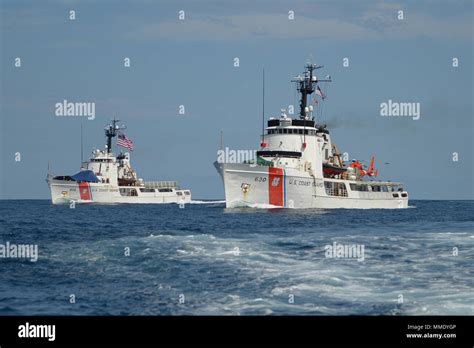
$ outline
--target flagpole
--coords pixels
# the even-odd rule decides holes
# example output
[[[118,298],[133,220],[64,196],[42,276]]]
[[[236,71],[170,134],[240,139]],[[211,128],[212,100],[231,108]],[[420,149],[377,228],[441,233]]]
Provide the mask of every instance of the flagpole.
[[[83,123],[81,123],[80,134],[81,140],[80,138],[81,150],[81,166],[82,168],[83,158]]]
[[[223,132],[221,129],[220,136],[220,148],[223,152],[224,148],[223,133]]]

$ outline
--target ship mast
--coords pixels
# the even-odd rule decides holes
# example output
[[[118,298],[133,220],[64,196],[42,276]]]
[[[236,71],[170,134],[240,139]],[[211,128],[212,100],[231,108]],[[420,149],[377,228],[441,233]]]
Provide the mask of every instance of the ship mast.
[[[112,148],[112,138],[116,136],[121,129],[127,128],[123,125],[118,126],[118,122],[120,122],[120,120],[116,120],[115,117],[111,122],[110,124],[105,127],[105,134],[107,139],[106,150],[107,148],[107,153],[110,153]]]
[[[300,105],[300,118],[304,120],[307,116],[306,108],[307,106],[307,97],[312,94],[316,90],[317,82],[331,82],[331,79],[318,79],[316,75],[312,72],[317,69],[323,68],[323,66],[314,64],[307,64],[305,67],[305,71],[303,76],[299,75],[292,79],[292,82],[297,82],[297,91],[301,94]]]
[[[261,146],[264,147],[266,146],[265,141],[265,71],[263,68],[262,83],[262,135]]]

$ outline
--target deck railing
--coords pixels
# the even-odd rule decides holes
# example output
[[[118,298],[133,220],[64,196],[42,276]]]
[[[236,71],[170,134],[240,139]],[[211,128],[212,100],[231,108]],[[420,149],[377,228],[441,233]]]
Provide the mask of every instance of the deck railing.
[[[146,188],[173,188],[178,186],[178,183],[175,181],[148,181],[150,182],[145,182],[143,183]]]

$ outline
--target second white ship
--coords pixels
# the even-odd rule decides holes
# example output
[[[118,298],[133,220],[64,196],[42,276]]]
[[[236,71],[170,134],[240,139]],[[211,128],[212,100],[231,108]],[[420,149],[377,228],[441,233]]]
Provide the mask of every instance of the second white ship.
[[[89,161],[82,163],[80,171],[74,175],[54,176],[48,173],[47,180],[51,193],[52,204],[83,203],[140,203],[144,204],[171,203],[183,204],[191,202],[191,191],[187,189],[180,189],[175,181],[155,181],[147,182],[140,179],[130,165],[129,154],[121,152],[116,156],[112,151],[112,138],[119,136],[118,144],[131,150],[132,142],[119,131],[125,127],[117,125],[119,121],[114,119],[105,129],[107,143],[104,150],[94,150]]]

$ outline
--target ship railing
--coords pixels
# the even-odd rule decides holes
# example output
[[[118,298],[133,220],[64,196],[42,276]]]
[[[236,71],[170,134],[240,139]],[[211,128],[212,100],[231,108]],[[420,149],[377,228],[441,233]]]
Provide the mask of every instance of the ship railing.
[[[145,188],[176,188],[178,185],[179,184],[175,181],[151,181],[147,182],[144,182],[143,184]]]

